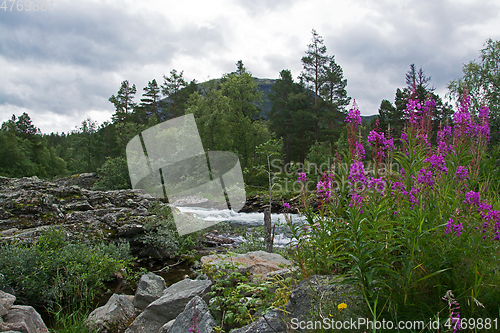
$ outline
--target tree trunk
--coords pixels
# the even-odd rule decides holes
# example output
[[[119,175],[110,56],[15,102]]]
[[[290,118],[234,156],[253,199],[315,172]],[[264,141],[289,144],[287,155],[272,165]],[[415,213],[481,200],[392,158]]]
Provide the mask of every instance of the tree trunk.
[[[273,237],[271,227],[271,207],[268,208],[270,209],[265,209],[264,212],[264,219],[265,233],[265,237],[266,251],[269,253],[273,253]]]

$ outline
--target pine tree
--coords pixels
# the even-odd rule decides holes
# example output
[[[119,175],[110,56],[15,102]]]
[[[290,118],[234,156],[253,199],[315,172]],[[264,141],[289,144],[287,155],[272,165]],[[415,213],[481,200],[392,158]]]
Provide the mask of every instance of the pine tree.
[[[319,96],[326,79],[326,67],[330,59],[326,54],[327,49],[321,36],[320,37],[314,29],[312,31],[312,43],[308,45],[308,49],[305,53],[307,54],[302,59],[303,67],[303,71],[300,76],[301,80],[309,87],[314,91],[314,106],[313,110],[314,116],[314,137],[317,142],[319,138],[319,127],[320,109]]]
[[[170,103],[166,106],[167,112],[167,118],[171,117],[175,118],[182,115],[179,109],[179,105],[180,93],[181,89],[187,86],[187,82],[183,79],[183,70],[178,74],[176,69],[173,69],[170,73],[170,77],[163,76],[164,82],[161,86],[161,90],[163,95],[169,99],[168,103]]]
[[[156,79],[151,80],[153,81],[149,81],[147,86],[143,90],[144,92],[142,96],[140,105],[135,110],[141,122],[144,123],[146,119],[154,115],[159,119],[159,110],[160,92],[160,88],[157,83]]]
[[[115,107],[115,113],[113,116],[113,121],[117,122],[126,121],[136,104],[132,101],[136,93],[136,87],[134,83],[131,87],[128,80],[123,81],[119,90],[116,97],[113,95],[108,99]]]

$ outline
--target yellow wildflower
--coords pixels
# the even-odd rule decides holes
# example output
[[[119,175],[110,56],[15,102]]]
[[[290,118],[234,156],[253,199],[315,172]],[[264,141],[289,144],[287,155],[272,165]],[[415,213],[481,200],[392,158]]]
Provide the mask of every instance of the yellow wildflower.
[[[340,303],[338,306],[339,311],[343,311],[341,310],[347,308],[347,304],[345,303]]]

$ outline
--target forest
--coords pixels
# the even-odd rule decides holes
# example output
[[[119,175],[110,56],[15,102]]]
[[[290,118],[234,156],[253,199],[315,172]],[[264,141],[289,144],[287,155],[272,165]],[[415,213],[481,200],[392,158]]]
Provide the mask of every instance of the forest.
[[[330,163],[348,149],[345,120],[349,110],[355,108],[352,98],[347,95],[347,80],[340,65],[336,63],[334,55],[329,55],[322,37],[313,29],[312,39],[302,59],[303,70],[295,82],[291,70],[283,69],[276,80],[254,78],[241,60],[237,62],[235,71],[206,82],[185,82],[183,71],[171,70],[169,75],[163,75],[163,83],[159,84],[155,78],[149,81],[137,103],[137,87],[127,80],[123,81],[117,93],[109,98],[115,109],[112,119],[101,124],[87,117],[76,130],[60,133],[42,134],[26,113],[16,115],[2,124],[0,132],[0,175],[8,177],[36,176],[46,180],[80,173],[97,172],[100,178],[94,189],[108,190],[130,188],[125,148],[130,139],[142,131],[159,123],[189,113],[194,114],[205,150],[219,150],[235,152],[239,157],[247,186],[267,186],[267,177],[260,171],[266,163],[265,151],[272,151],[274,169],[291,173],[304,170],[307,164],[318,165]],[[397,144],[409,116],[405,111],[409,99],[413,96],[422,104],[429,98],[435,101],[432,117],[432,134],[430,141],[435,144],[439,128],[451,122],[454,108],[443,99],[451,97],[458,101],[466,91],[471,97],[471,111],[476,118],[482,105],[489,105],[491,133],[490,146],[496,145],[499,140],[500,121],[498,116],[500,71],[499,65],[500,41],[487,40],[479,61],[471,61],[463,66],[463,77],[448,82],[448,96],[438,96],[423,68],[411,64],[405,76],[406,86],[397,89],[394,98],[382,100],[377,115],[362,118],[359,135],[365,138],[375,127],[395,139]],[[370,161],[372,147],[365,141],[363,145]]]

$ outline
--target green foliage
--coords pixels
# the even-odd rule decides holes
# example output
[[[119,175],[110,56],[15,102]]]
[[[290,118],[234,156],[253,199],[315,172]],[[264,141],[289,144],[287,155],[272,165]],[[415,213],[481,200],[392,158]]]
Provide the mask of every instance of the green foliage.
[[[76,309],[91,303],[103,285],[103,282],[112,278],[113,274],[126,267],[127,263],[130,259],[128,243],[112,244],[71,244],[66,241],[65,231],[54,229],[49,229],[30,245],[16,243],[0,246],[0,271],[2,272],[1,287],[11,286],[15,290],[18,300],[25,303],[44,305],[54,308],[55,304],[71,307]]]
[[[126,80],[121,83],[121,86],[116,96],[112,95],[109,100],[115,107],[115,114],[113,114],[113,122],[119,122],[126,121],[129,117],[133,110],[136,105],[133,101],[134,96],[137,90],[135,84],[131,86],[128,80]]]
[[[187,86],[187,82],[183,79],[183,70],[178,74],[176,69],[173,69],[170,73],[170,77],[163,76],[164,82],[161,87],[162,94],[168,97],[171,103],[167,107],[165,111],[168,115],[167,117],[170,118],[170,117],[175,118],[182,115],[179,104],[181,97],[181,92],[183,88]]]
[[[50,330],[53,333],[97,333],[98,329],[91,331],[86,327],[86,321],[91,311],[90,309],[80,308],[70,313],[62,306],[58,305],[56,309],[52,310],[50,313],[54,320],[56,326]]]
[[[491,143],[498,143],[500,139],[499,133],[500,127],[500,40],[496,40],[488,39],[485,43],[483,49],[480,50],[480,58],[479,62],[473,61],[463,65],[462,70],[463,74],[462,78],[450,81],[447,86],[450,96],[458,100],[466,93],[471,96],[472,109],[476,115],[482,105],[486,103],[489,107],[490,111],[491,135]]]
[[[0,175],[11,177],[37,176],[41,178],[52,178],[56,176],[62,176],[66,174],[65,163],[60,157],[56,156],[55,149],[49,146],[48,142],[40,133],[39,129],[32,124],[29,116],[24,112],[18,119],[13,115],[11,120],[3,123],[0,132]]]
[[[265,313],[273,308],[285,306],[288,302],[294,280],[293,278],[281,279],[283,278],[275,278],[274,280],[258,281],[251,282],[247,273],[243,274],[238,271],[240,264],[224,261],[216,266],[206,262],[201,271],[207,275],[213,282],[211,289],[208,295],[211,299],[209,308],[214,315],[221,329],[229,332],[229,330],[247,325],[253,321],[253,317],[259,314]]]
[[[279,138],[283,138],[283,155],[285,165],[292,161],[299,161],[303,163],[305,159],[305,153],[309,148],[313,141],[314,123],[314,119],[310,109],[313,102],[313,97],[302,84],[294,83],[290,70],[281,70],[280,76],[271,89],[269,97],[272,102],[272,108],[269,114],[269,126],[272,132]]]
[[[145,235],[140,239],[143,243],[152,247],[154,251],[154,255],[160,258],[174,257],[186,254],[191,254],[192,250],[199,244],[202,232],[202,231],[195,233],[179,236],[170,207],[166,205],[156,205],[149,209],[153,215],[147,221],[144,226],[145,230]]]
[[[111,190],[130,189],[131,185],[128,170],[127,160],[122,157],[117,157],[115,158],[108,158],[101,168],[97,169],[97,173],[99,177],[98,181],[93,185],[93,190],[97,190],[106,191]]]

